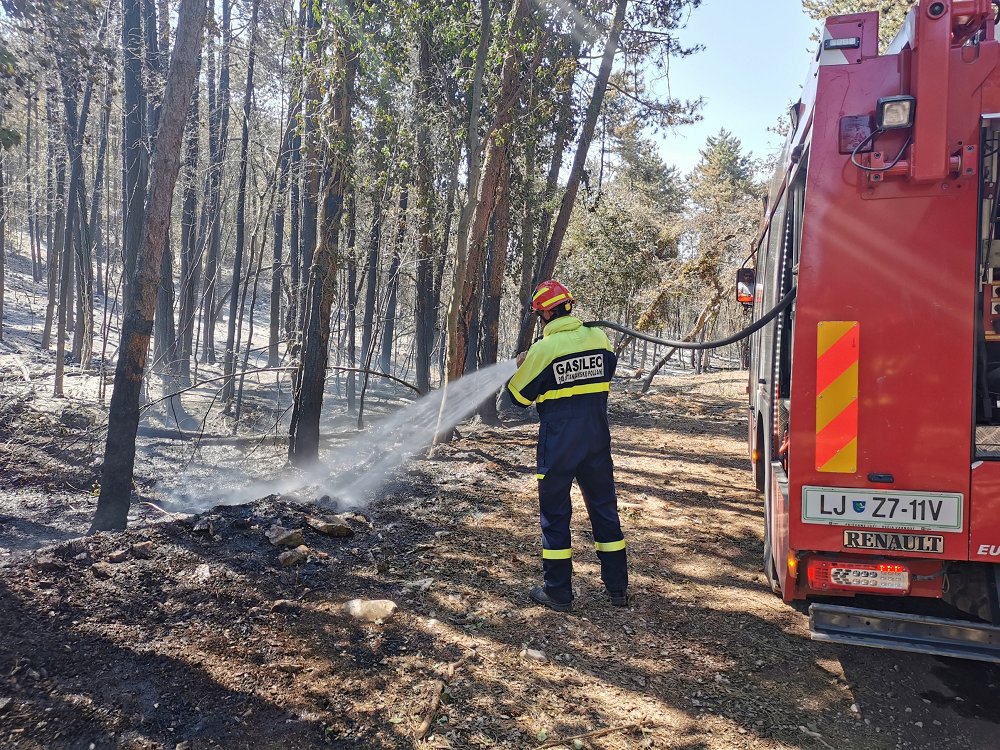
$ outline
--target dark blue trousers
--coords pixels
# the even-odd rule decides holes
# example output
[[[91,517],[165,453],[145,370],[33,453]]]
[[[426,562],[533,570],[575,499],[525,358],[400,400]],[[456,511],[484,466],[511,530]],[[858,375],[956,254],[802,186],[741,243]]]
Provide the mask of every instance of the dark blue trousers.
[[[570,491],[573,480],[578,481],[591,522],[596,550],[601,564],[602,579],[608,591],[621,594],[627,589],[627,567],[625,545],[618,512],[605,398],[582,399],[585,403],[571,403],[580,400],[575,398],[557,406],[551,403],[541,416],[538,446],[538,480],[543,550],[543,568],[545,591],[554,600],[562,603],[572,601],[572,550],[570,524],[572,511]]]

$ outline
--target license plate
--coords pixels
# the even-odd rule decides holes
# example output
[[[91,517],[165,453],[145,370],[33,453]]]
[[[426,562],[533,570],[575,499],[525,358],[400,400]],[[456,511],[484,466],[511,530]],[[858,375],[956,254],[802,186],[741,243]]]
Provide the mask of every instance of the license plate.
[[[805,486],[803,490],[802,522],[810,524],[958,531],[963,529],[963,495],[956,493],[894,491],[882,492],[870,490]]]

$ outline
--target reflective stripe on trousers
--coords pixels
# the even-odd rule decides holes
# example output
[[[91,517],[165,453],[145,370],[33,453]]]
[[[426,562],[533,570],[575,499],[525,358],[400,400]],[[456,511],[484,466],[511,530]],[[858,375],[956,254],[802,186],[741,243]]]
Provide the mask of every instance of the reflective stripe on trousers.
[[[604,584],[609,591],[621,592],[627,589],[626,546],[620,525],[610,449],[610,436],[606,413],[602,408],[577,408],[544,415],[540,430],[538,452],[539,496],[545,590],[554,601],[565,602],[572,600],[572,546],[570,528],[572,511],[570,488],[575,478],[580,487],[590,519]]]

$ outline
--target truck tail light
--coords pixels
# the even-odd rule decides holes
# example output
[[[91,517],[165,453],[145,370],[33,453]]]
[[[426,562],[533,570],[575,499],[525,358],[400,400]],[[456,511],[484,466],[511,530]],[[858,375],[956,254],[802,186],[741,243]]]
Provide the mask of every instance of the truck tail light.
[[[808,564],[807,571],[809,587],[817,591],[847,591],[902,595],[908,593],[910,586],[910,569],[903,564],[887,562],[864,563],[860,562],[826,560],[819,558],[811,558]]]

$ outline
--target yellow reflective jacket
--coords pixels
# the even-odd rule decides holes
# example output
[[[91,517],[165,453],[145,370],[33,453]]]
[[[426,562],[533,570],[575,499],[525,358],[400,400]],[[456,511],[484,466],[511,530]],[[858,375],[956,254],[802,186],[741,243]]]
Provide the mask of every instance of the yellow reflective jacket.
[[[543,338],[531,345],[524,362],[508,383],[507,388],[513,402],[525,408],[535,401],[541,414],[557,400],[568,405],[593,400],[596,394],[601,404],[605,404],[617,363],[617,359],[604,330],[584,326],[578,317],[564,316],[553,320],[544,327]]]

